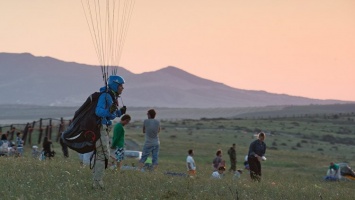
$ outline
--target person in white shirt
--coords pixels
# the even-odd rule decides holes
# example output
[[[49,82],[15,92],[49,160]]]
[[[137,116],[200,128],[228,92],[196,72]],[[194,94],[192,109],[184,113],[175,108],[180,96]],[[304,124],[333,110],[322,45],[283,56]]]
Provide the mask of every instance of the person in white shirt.
[[[191,148],[189,151],[188,149],[188,155],[186,161],[187,168],[189,176],[195,176],[196,174],[196,166],[195,162],[193,158],[194,152]]]
[[[222,179],[222,178],[224,174],[225,168],[224,166],[220,166],[218,169],[218,171],[214,171],[211,176],[211,178],[216,179]]]

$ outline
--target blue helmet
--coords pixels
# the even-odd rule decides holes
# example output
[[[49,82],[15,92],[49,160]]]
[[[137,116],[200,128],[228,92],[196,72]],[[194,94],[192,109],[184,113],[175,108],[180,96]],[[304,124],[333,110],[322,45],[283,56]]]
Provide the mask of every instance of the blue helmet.
[[[108,80],[108,87],[115,92],[118,92],[118,86],[124,84],[125,82],[123,78],[123,77],[116,75],[111,75]]]

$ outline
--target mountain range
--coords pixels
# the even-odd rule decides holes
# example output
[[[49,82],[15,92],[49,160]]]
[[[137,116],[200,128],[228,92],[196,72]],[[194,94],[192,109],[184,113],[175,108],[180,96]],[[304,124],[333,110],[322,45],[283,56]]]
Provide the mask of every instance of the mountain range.
[[[124,103],[128,107],[156,107],[179,108],[221,108],[244,107],[258,107],[274,105],[308,105],[312,104],[321,105],[332,104],[355,103],[337,100],[322,100],[283,94],[275,94],[264,91],[246,90],[231,87],[224,84],[210,80],[204,79],[173,66],[169,66],[160,70],[135,74],[124,68],[118,66],[117,71],[119,75],[123,76],[125,80],[124,89],[120,103]],[[89,95],[103,86],[103,82],[100,67],[72,62],[66,62],[50,57],[40,57],[27,53],[0,53],[0,92],[1,96],[0,100],[0,104],[16,104],[33,105],[56,106],[78,106],[82,104]]]

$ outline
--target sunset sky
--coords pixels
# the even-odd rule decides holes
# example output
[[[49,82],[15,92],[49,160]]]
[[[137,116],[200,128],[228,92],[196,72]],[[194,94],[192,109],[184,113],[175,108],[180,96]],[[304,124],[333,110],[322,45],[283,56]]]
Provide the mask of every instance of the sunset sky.
[[[120,65],[133,73],[139,73],[156,70],[169,66],[175,66],[197,76],[226,84],[239,89],[258,90],[321,99],[355,100],[355,0],[136,0],[135,6],[121,59]],[[22,53],[29,52],[36,56],[49,56],[62,60],[95,65],[99,65],[80,0],[62,0],[58,1],[40,0],[2,0],[0,4],[0,52]],[[98,76],[102,73],[98,69]]]

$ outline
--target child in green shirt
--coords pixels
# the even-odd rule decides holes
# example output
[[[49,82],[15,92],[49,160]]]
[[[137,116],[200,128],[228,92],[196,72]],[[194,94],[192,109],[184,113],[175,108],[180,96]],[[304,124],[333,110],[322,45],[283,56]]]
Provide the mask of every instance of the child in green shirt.
[[[126,114],[122,116],[120,122],[115,125],[114,128],[113,137],[111,145],[111,149],[115,149],[113,155],[111,155],[111,158],[114,160],[112,165],[111,168],[116,168],[120,169],[121,165],[121,162],[124,158],[124,153],[125,135],[125,131],[124,126],[128,124],[129,123],[131,119],[130,115]]]

